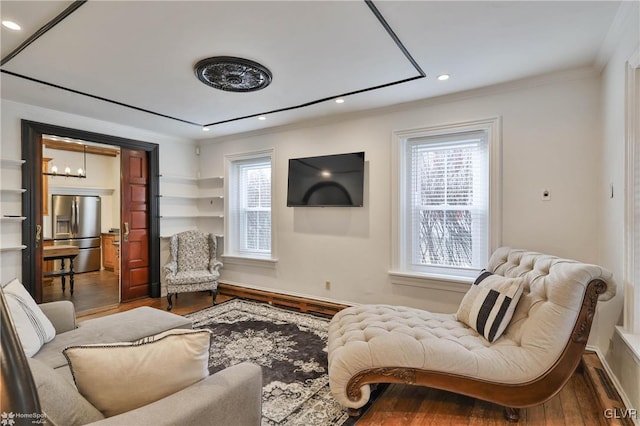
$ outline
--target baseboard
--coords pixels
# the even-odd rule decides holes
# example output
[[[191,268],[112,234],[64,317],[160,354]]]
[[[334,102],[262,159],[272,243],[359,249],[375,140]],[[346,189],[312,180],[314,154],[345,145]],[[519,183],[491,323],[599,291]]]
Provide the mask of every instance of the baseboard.
[[[307,312],[331,316],[335,315],[339,311],[351,305],[348,304],[318,299],[297,295],[287,294],[283,292],[248,287],[243,285],[219,282],[218,291],[220,294],[265,302],[277,306],[296,309],[302,312]]]
[[[612,416],[607,419],[608,424],[615,425],[631,426],[633,425],[640,426],[640,419],[636,413],[634,417],[626,414],[632,405],[623,388],[608,363],[605,357],[598,347],[588,345],[585,350],[593,353],[598,359],[599,365],[588,359],[589,355],[586,351],[582,360],[585,376],[589,382],[599,402],[603,415]],[[618,409],[617,413],[613,411],[604,411]]]

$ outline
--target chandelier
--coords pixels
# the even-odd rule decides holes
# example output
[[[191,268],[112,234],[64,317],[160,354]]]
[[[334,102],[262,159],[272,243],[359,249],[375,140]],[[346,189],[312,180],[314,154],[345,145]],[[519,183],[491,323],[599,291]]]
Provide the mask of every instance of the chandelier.
[[[48,172],[43,172],[43,175],[54,176],[68,177],[81,178],[86,178],[86,154],[87,146],[83,144],[83,166],[77,169],[76,173],[71,173],[71,168],[67,165],[61,172],[58,168],[58,166],[52,163],[50,168]]]

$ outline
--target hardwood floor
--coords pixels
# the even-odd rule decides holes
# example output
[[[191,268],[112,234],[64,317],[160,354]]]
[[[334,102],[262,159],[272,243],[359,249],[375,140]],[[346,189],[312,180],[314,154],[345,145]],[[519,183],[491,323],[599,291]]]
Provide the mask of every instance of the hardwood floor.
[[[166,310],[168,303],[165,297],[160,298],[144,298],[124,303],[114,306],[109,306],[87,313],[78,315],[78,323],[88,319],[95,318],[136,308],[142,306],[148,306],[163,310]],[[212,299],[208,292],[195,292],[193,293],[181,293],[177,299],[174,298],[173,307],[171,312],[180,315],[184,315],[212,306]],[[216,299],[217,304],[233,298],[219,293]]]
[[[503,425],[512,424],[505,420],[502,407],[468,397],[440,390],[424,387],[394,384],[387,387],[357,422],[357,426],[408,426],[447,425]],[[593,389],[583,373],[580,367],[559,394],[543,405],[520,410],[520,425],[564,425],[571,426],[578,425],[593,426],[610,424],[605,419]],[[180,294],[178,300],[174,302],[173,313],[184,315],[211,306],[211,298],[207,292]],[[128,310],[140,306],[149,306],[165,310],[167,306],[166,298],[144,298],[78,317],[79,321]],[[219,293],[217,302],[228,300],[233,297]]]
[[[119,299],[119,277],[116,273],[105,270],[82,273],[74,275],[74,294],[71,296],[69,278],[66,278],[66,290],[62,292],[61,277],[54,278],[52,284],[43,287],[43,302],[47,302],[63,300],[69,300],[74,303],[76,311],[80,315],[109,307],[117,306]]]
[[[505,420],[502,407],[469,397],[426,387],[403,385],[390,385],[356,424],[359,426],[416,426],[439,425],[505,425],[509,424],[528,425],[560,425],[575,426],[579,425],[592,426],[608,424],[600,410],[589,384],[581,372],[576,372],[558,395],[543,405],[520,410],[520,422],[511,424]]]

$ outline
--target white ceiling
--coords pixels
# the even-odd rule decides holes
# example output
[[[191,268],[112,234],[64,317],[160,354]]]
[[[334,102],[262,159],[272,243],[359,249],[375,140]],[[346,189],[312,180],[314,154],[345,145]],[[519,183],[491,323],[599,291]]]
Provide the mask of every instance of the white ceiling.
[[[374,1],[375,7],[418,67],[413,64],[365,1],[90,1],[82,5],[10,59],[8,55],[73,2],[66,1],[0,1],[1,19],[12,19],[24,28],[16,33],[3,27],[1,41],[2,55],[1,94],[3,98],[193,139],[202,139],[449,94],[561,70],[598,65],[597,60],[621,3],[617,1]],[[225,92],[204,85],[194,76],[194,63],[211,56],[236,56],[259,62],[271,70],[274,81],[264,90],[248,93]],[[333,97],[354,92],[342,104],[333,103]],[[436,81],[437,74],[451,73],[450,81]],[[211,126],[209,132],[202,132],[201,125],[228,121]],[[260,121],[254,116],[265,113],[268,119]]]

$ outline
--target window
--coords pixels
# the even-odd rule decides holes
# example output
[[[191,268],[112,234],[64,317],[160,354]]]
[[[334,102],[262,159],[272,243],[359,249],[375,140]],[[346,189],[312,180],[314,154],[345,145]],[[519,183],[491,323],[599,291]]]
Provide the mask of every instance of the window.
[[[491,252],[499,243],[499,160],[498,118],[490,120],[400,132],[394,134],[396,209],[394,216],[394,240],[396,244],[393,262],[394,272],[418,276],[444,278],[466,282],[486,265]]]
[[[468,268],[472,267],[481,268],[486,263],[487,243],[486,233],[487,227],[487,186],[488,176],[486,156],[487,144],[485,132],[475,132],[467,134],[456,134],[448,137],[412,138],[408,139],[406,145],[408,187],[406,213],[411,228],[407,240],[410,252],[410,265],[415,268],[448,266]]]
[[[228,196],[226,233],[228,237],[226,243],[229,253],[233,256],[253,258],[270,258],[272,254],[272,216],[271,212],[272,200],[272,158],[270,152],[262,152],[254,154],[227,157]]]

